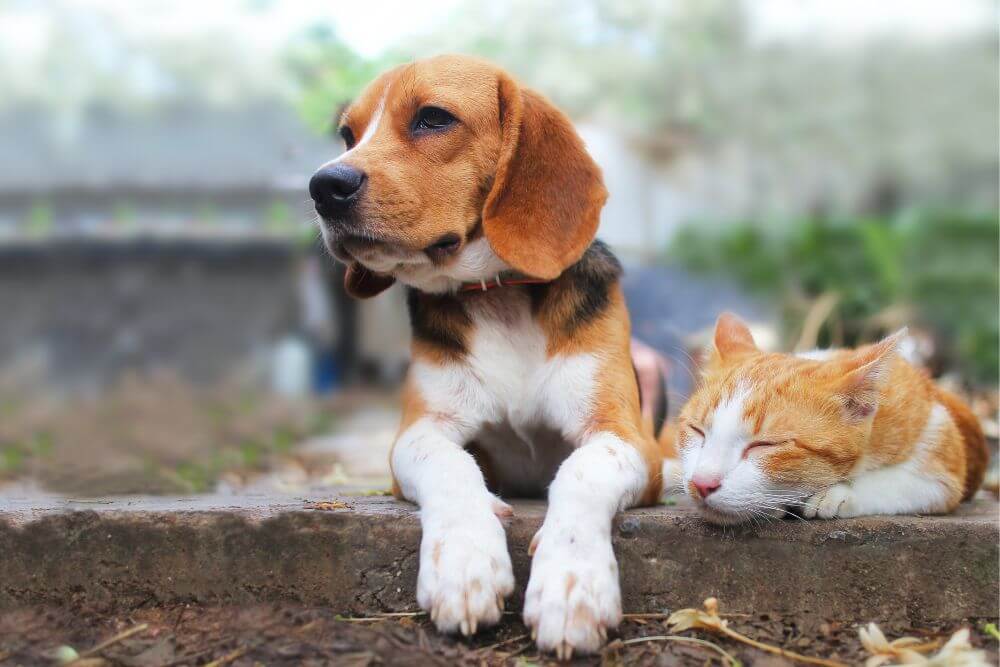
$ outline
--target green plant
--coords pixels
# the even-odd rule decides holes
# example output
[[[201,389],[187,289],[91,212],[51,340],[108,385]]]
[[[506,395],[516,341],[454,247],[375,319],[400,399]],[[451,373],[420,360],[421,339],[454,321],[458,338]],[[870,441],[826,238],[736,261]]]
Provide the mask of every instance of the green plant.
[[[136,227],[138,223],[138,215],[136,207],[130,202],[119,201],[114,204],[112,212],[112,222],[117,226],[121,228],[132,229]]]
[[[286,66],[299,86],[298,109],[301,116],[308,126],[318,133],[330,134],[336,123],[336,115],[340,107],[347,103],[384,69],[390,61],[386,59],[366,59],[355,53],[341,41],[329,26],[321,24],[309,29],[292,41],[285,57]]]
[[[996,214],[973,215],[942,212],[927,212],[888,219],[845,219],[809,218],[782,224],[738,223],[727,225],[693,225],[680,230],[667,256],[693,272],[729,276],[753,293],[780,303],[786,342],[793,343],[802,332],[803,321],[812,305],[826,294],[834,305],[813,342],[820,345],[856,345],[883,333],[887,327],[896,326],[902,311],[907,322],[931,328],[945,345],[947,354],[969,382],[996,384],[998,372],[998,231]]]
[[[54,213],[52,205],[47,201],[36,201],[31,206],[27,214],[26,227],[27,231],[31,236],[40,237],[45,237],[51,234],[54,224]]]
[[[291,208],[286,201],[278,199],[274,199],[268,205],[265,212],[265,227],[269,232],[276,233],[285,233],[295,230]]]

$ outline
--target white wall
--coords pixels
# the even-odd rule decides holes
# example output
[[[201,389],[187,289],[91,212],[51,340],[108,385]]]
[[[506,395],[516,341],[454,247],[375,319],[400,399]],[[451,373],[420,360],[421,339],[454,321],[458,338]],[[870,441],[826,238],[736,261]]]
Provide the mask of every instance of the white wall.
[[[694,202],[670,185],[665,175],[644,159],[626,138],[605,127],[589,124],[582,124],[577,127],[595,161],[602,167],[609,197],[603,212],[598,237],[609,243],[623,258],[637,260],[648,259],[662,252],[679,225],[693,215],[696,209]]]

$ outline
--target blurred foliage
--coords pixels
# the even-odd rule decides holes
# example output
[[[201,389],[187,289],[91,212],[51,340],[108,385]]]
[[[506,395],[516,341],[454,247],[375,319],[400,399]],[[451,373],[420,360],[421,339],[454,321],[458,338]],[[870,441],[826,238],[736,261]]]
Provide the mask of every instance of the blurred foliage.
[[[547,95],[577,119],[595,122],[634,141],[636,149],[663,166],[690,157],[707,162],[706,172],[747,186],[727,188],[708,178],[702,185],[685,182],[688,193],[712,202],[716,217],[769,217],[825,208],[839,213],[863,211],[874,185],[884,179],[896,184],[903,204],[996,207],[998,112],[997,0],[960,0],[964,10],[981,8],[981,25],[927,40],[901,20],[898,29],[846,39],[824,25],[789,36],[768,33],[765,4],[740,0],[512,0],[500,3],[463,0],[450,12],[440,12],[433,25],[374,58],[359,56],[339,36],[352,28],[350,11],[306,25],[266,22],[288,4],[264,0],[234,1],[230,21],[202,20],[174,3],[77,3],[37,0],[0,7],[0,101],[0,114],[16,109],[44,113],[62,141],[79,129],[84,115],[96,111],[121,117],[245,106],[261,100],[295,106],[311,128],[327,133],[339,108],[388,66],[443,52],[468,52],[492,59]],[[790,24],[808,15],[807,7],[788,7]]]
[[[715,217],[764,217],[797,215],[820,208],[842,214],[868,210],[873,189],[882,181],[893,183],[903,204],[927,207],[949,202],[986,209],[996,207],[998,121],[997,24],[992,19],[960,37],[935,43],[899,32],[846,43],[825,36],[821,29],[812,37],[771,38],[760,24],[756,3],[731,0],[633,0],[514,0],[500,4],[466,0],[438,29],[399,47],[394,63],[446,51],[482,55],[510,69],[526,83],[542,91],[578,119],[594,122],[632,139],[637,150],[667,167],[692,156],[711,165],[701,196],[712,203]],[[748,183],[746,191],[719,186],[720,173]],[[996,0],[984,0],[985,16],[995,17]]]
[[[25,227],[28,234],[35,237],[43,237],[47,235],[51,232],[54,221],[54,215],[53,208],[50,202],[41,200],[33,202],[28,212]]]
[[[90,109],[137,114],[184,107],[222,107],[243,104],[259,99],[279,99],[288,94],[285,75],[270,50],[253,43],[253,36],[217,23],[205,23],[192,13],[190,23],[179,30],[177,19],[189,10],[166,2],[101,3],[52,0],[0,4],[0,56],[0,112],[17,107],[44,111],[52,116],[62,132],[72,129],[79,115]],[[248,4],[243,11],[250,16],[258,11]]]
[[[836,305],[820,331],[819,345],[860,345],[914,318],[913,323],[933,329],[967,382],[996,384],[1000,362],[1000,324],[998,320],[998,216],[927,212],[888,219],[835,220],[817,217],[769,226],[751,223],[728,225],[691,225],[681,230],[671,245],[668,256],[694,272],[728,276],[757,294],[781,303],[785,338],[793,342],[801,331],[803,319],[816,300],[826,294],[837,295]]]
[[[119,201],[114,204],[112,211],[112,221],[118,228],[133,229],[137,227],[139,223],[139,213],[134,204],[129,201]]]
[[[288,70],[301,88],[298,104],[300,112],[308,126],[320,133],[329,134],[335,126],[338,112],[391,62],[390,58],[370,60],[360,57],[340,41],[330,26],[322,24],[311,28],[303,34],[291,39],[285,57]]]
[[[279,199],[274,199],[269,203],[265,212],[265,229],[270,232],[287,234],[297,232],[299,228],[293,215],[292,209],[286,202]]]

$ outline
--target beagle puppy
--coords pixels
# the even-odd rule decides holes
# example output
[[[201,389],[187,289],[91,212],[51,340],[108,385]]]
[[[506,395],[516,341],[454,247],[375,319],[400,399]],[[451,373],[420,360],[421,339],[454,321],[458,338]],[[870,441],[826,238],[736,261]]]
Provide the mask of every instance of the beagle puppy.
[[[498,621],[515,583],[501,518],[512,512],[499,496],[541,496],[548,490],[548,512],[530,547],[533,557],[523,612],[540,649],[566,656],[598,650],[621,618],[619,575],[611,540],[612,519],[618,510],[659,500],[663,456],[650,420],[642,416],[636,375],[630,357],[630,324],[619,282],[621,266],[605,245],[593,240],[606,194],[601,175],[568,118],[540,94],[524,88],[498,67],[471,57],[442,56],[398,67],[378,77],[343,114],[338,128],[348,150],[319,169],[309,182],[326,247],[347,266],[345,288],[357,298],[373,297],[398,280],[406,286],[412,333],[412,361],[405,387],[402,423],[390,457],[396,496],[419,504],[422,528],[417,600],[441,631],[471,633]]]

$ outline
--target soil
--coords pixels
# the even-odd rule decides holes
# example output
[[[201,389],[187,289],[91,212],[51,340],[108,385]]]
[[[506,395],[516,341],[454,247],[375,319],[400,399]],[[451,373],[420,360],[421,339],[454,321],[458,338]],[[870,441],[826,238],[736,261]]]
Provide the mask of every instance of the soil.
[[[0,665],[51,665],[60,646],[72,647],[87,659],[74,664],[138,667],[173,665],[344,665],[351,666],[384,665],[533,665],[553,662],[548,656],[540,656],[516,614],[510,613],[500,625],[467,640],[439,635],[423,615],[368,619],[346,619],[331,609],[282,604],[230,607],[185,605],[149,606],[113,611],[70,607],[50,608],[34,607],[0,613]],[[849,664],[861,664],[866,656],[859,642],[856,624],[783,618],[762,614],[729,618],[731,628],[758,640],[806,655],[837,659]],[[717,653],[708,648],[691,643],[656,641],[626,645],[622,642],[639,637],[668,634],[660,619],[627,619],[602,654],[575,659],[573,665],[700,665],[722,664]],[[975,646],[986,649],[993,664],[997,661],[997,643],[980,630],[987,619],[968,619],[963,622],[919,626],[882,625],[889,640],[904,635],[942,641],[960,627],[972,627],[971,640]],[[712,641],[745,664],[773,667],[798,664],[727,639],[701,632],[687,632],[683,635]],[[107,641],[142,624],[147,627],[111,643]]]
[[[349,434],[368,444],[385,430],[390,441],[398,423],[397,404],[391,392],[352,390],[329,397],[286,399],[235,382],[202,387],[165,372],[127,375],[106,391],[92,395],[54,395],[24,396],[0,389],[0,487],[9,482],[30,482],[47,491],[82,497],[136,494],[174,495],[206,492],[220,488],[241,489],[262,484],[267,488],[307,486],[320,480],[340,479],[352,472],[340,452],[315,451],[303,446],[314,438]],[[365,451],[387,478],[387,446],[364,448],[356,444],[349,449]],[[373,426],[370,419],[358,419],[372,413],[388,423]]]

